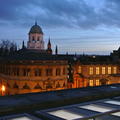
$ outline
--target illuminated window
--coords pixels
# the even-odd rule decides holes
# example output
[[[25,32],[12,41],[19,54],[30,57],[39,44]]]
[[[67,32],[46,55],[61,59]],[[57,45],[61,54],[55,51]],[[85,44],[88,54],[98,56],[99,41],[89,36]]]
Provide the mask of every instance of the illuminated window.
[[[79,66],[78,71],[78,73],[81,73],[81,66]]]
[[[89,74],[92,75],[93,75],[93,67],[90,67],[89,70]]]
[[[98,78],[96,81],[96,86],[99,86],[100,84],[100,82]]]
[[[113,67],[113,74],[116,74],[117,72],[117,67]]]
[[[94,81],[93,80],[89,80],[89,86],[94,86]]]
[[[105,67],[102,67],[102,74],[105,74]]]
[[[60,68],[57,68],[56,71],[56,76],[60,76],[61,71]]]
[[[108,74],[111,74],[111,67],[108,67]]]
[[[98,75],[100,71],[99,72],[99,67],[96,67],[96,74]]]

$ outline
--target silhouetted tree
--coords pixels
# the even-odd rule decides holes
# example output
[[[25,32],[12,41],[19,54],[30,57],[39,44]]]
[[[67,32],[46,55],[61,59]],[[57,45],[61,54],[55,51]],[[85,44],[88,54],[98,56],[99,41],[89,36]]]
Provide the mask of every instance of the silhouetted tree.
[[[0,56],[5,56],[13,53],[17,51],[17,47],[16,43],[12,42],[8,40],[1,40],[0,45]]]

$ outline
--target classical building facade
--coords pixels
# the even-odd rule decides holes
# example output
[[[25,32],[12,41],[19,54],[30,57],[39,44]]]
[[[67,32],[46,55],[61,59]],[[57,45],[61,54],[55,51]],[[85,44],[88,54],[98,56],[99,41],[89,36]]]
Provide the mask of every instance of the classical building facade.
[[[64,59],[64,56],[52,55],[52,51],[50,39],[50,37],[48,41],[47,48],[46,50],[44,44],[43,35],[44,35],[40,26],[35,23],[36,24],[32,26],[29,32],[28,37],[27,48],[24,43],[23,41],[22,49],[19,50],[15,53],[11,55],[6,56],[1,58],[0,67],[0,85],[2,89],[0,90],[2,95],[10,95],[27,93],[36,92],[43,92],[47,91],[56,90],[66,89],[68,80],[67,79],[67,69],[68,61]]]
[[[72,88],[76,88],[85,87],[92,86],[90,87],[95,86],[106,85],[120,83],[120,68],[119,63],[118,61],[114,62],[111,56],[81,56],[74,66],[73,69],[74,69],[74,73],[73,75],[74,81],[72,85]]]
[[[27,48],[24,43],[23,41],[22,49],[18,50],[15,54],[5,56],[0,58],[0,92],[1,95],[10,95],[27,93],[36,92],[42,92],[54,90],[59,90],[73,88],[90,87],[104,85],[120,83],[120,49],[117,50],[107,56],[89,55],[70,55],[66,54],[62,55],[58,54],[58,49],[56,45],[55,55],[54,53],[53,55],[51,44],[50,38],[49,38],[46,50],[44,44],[44,38],[43,40],[44,35],[42,30],[40,26],[35,23],[31,28],[29,32],[28,37]]]
[[[42,92],[46,91],[55,90],[66,89],[67,87],[67,61],[63,60],[59,58],[59,59],[54,56],[49,56],[49,59],[47,56],[43,56],[45,57],[43,61],[43,59],[33,60],[12,60],[4,61],[0,66],[0,77],[1,81],[0,84],[5,86],[6,89],[5,94],[9,95],[26,93],[35,92]]]

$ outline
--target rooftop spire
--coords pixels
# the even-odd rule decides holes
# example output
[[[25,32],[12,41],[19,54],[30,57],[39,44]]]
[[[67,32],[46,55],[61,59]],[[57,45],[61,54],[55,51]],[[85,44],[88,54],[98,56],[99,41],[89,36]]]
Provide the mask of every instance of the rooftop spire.
[[[37,25],[37,20],[35,20],[35,25]]]
[[[55,54],[57,55],[58,53],[58,48],[56,44]]]
[[[26,48],[25,47],[24,40],[22,44],[22,49]]]
[[[51,45],[50,38],[49,36],[48,45]]]

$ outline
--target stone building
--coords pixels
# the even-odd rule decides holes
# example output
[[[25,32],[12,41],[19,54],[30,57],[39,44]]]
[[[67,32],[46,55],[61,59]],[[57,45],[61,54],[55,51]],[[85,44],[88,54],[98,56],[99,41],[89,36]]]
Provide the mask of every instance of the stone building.
[[[46,91],[55,90],[66,89],[67,87],[67,61],[62,58],[54,56],[48,55],[50,56],[43,56],[36,54],[36,55],[26,55],[26,57],[22,56],[15,56],[11,58],[9,58],[9,60],[2,61],[0,65],[0,77],[1,81],[0,83],[6,87],[5,95],[6,94],[8,95],[13,94],[17,94],[35,92],[42,92]],[[32,56],[33,56],[35,57],[33,58]],[[23,58],[20,58],[21,57]]]
[[[11,55],[8,55],[0,58],[0,92],[1,95],[9,95],[26,93],[37,92],[42,92],[54,90],[59,90],[71,88],[75,88],[88,87],[104,85],[120,83],[120,49],[117,50],[107,56],[89,55],[70,55],[66,54],[63,55],[58,53],[58,49],[56,45],[55,55],[54,53],[53,55],[51,44],[50,38],[49,38],[46,50],[44,44],[44,34],[40,26],[35,23],[31,28],[29,32],[28,37],[27,48],[25,45],[23,41],[22,49],[19,50],[15,53]]]
[[[24,43],[23,41],[22,49],[19,50],[15,53],[14,54],[3,57],[1,57],[0,64],[0,86],[5,89],[0,93],[3,95],[9,95],[26,93],[37,92],[42,92],[46,91],[55,90],[66,89],[67,87],[67,69],[68,61],[64,59],[64,56],[52,55],[52,51],[50,39],[49,37],[47,48],[46,50],[44,46],[43,33],[41,27],[35,23],[35,25],[33,25],[29,32],[28,37],[27,48]]]
[[[76,88],[92,86],[96,86],[112,84],[120,83],[120,68],[119,63],[118,61],[114,62],[111,56],[80,56],[74,65],[73,64],[74,73],[73,75],[74,81],[72,85],[72,88]]]

